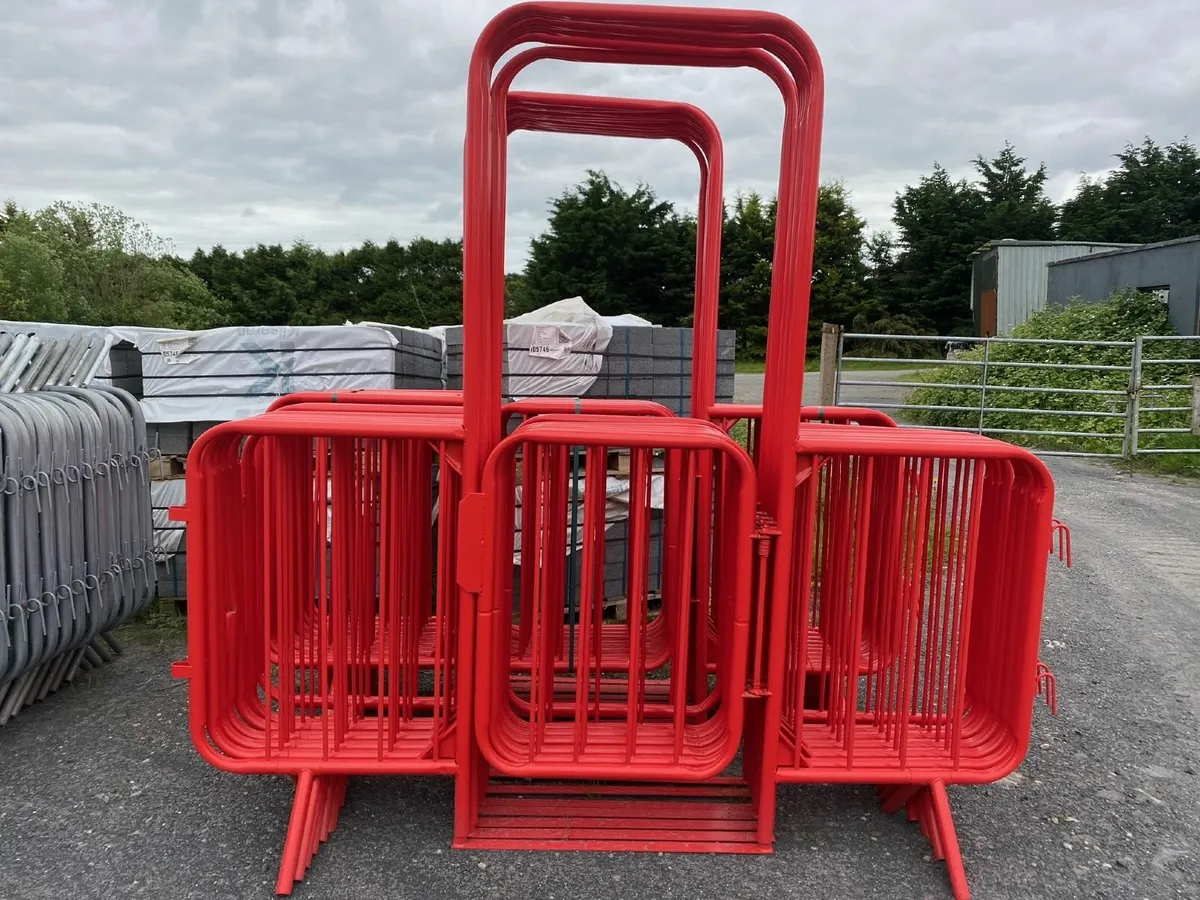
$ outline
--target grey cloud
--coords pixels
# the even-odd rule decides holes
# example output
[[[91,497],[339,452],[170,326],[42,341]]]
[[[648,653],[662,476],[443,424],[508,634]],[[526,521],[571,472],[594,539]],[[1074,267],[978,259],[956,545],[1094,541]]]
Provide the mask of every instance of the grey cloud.
[[[31,206],[62,198],[110,202],[147,221],[183,252],[220,242],[235,249],[258,241],[304,239],[332,247],[373,240],[459,234],[466,67],[475,37],[503,0],[7,0],[0,24],[0,194]],[[767,5],[796,19],[810,31],[823,57],[826,81],[822,177],[843,179],[872,227],[887,226],[893,194],[939,161],[956,174],[969,174],[969,159],[1012,141],[1035,162],[1046,160],[1056,200],[1069,193],[1079,173],[1104,171],[1123,144],[1149,134],[1164,142],[1197,132],[1200,105],[1200,36],[1183,26],[1190,12],[1186,0],[1145,0],[1133,8],[1117,0],[1010,0],[1004,5],[956,0],[849,0],[841,4],[715,0],[707,5]],[[726,191],[771,191],[777,179],[782,105],[772,85],[759,73],[570,65],[542,62],[519,77],[517,88],[667,98],[697,103],[715,118],[726,142]],[[549,200],[595,167],[629,186],[646,180],[664,197],[694,209],[698,184],[694,159],[679,145],[520,134],[511,145],[508,263],[519,266],[530,238],[544,227]]]

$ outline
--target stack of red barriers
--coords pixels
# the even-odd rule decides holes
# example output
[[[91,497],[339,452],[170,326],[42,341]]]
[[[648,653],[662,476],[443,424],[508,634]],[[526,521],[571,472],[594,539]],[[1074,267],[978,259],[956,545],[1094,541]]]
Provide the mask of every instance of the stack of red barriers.
[[[907,810],[948,865],[955,898],[968,897],[945,786],[996,781],[1017,768],[1029,747],[1033,699],[1048,679],[1037,658],[1053,500],[1050,473],[1030,452],[984,437],[903,428],[874,410],[801,406],[823,93],[820,59],[803,30],[775,13],[533,1],[498,14],[478,40],[469,75],[465,185],[464,392],[371,391],[282,397],[266,414],[207,430],[189,455],[186,509],[190,556],[188,677],[192,737],[206,760],[228,772],[291,775],[298,785],[276,889],[288,894],[336,823],[349,775],[432,774],[455,778],[454,847],[770,853],[778,783],[833,782],[878,785],[885,811]],[[691,418],[643,401],[536,399],[501,405],[506,136],[517,129],[684,142],[699,161],[700,183]],[[714,404],[723,163],[720,133],[699,108],[672,102],[508,92],[518,71],[546,58],[576,62],[759,68],[782,90],[785,113],[764,401],[761,407]],[[605,582],[613,451],[627,455],[625,582],[615,618]],[[652,580],[651,523],[658,527],[662,561]],[[494,66],[512,47],[533,43],[498,73]]]

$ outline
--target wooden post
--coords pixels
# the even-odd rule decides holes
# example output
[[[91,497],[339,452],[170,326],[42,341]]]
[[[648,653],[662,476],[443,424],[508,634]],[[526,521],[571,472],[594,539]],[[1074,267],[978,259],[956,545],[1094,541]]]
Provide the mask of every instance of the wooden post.
[[[1193,435],[1200,435],[1200,376],[1193,376],[1193,407],[1191,429]]]
[[[841,330],[839,325],[826,323],[822,326],[821,339],[820,366],[820,405],[825,406],[834,405],[836,393],[838,358],[838,352]]]

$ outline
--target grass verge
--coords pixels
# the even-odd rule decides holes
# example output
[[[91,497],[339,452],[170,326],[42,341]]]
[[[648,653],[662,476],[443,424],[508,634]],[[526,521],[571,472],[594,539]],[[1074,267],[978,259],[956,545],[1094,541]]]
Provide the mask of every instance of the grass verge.
[[[120,628],[118,634],[122,639],[155,649],[161,650],[182,647],[186,644],[186,634],[187,622],[186,617],[177,611],[174,598],[155,598],[145,612]]]

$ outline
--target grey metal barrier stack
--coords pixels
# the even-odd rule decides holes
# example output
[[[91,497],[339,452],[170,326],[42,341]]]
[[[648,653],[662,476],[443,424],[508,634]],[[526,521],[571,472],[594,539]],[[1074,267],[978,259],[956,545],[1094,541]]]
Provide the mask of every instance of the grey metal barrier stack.
[[[137,400],[125,390],[106,386],[88,387],[102,349],[85,339],[36,341],[28,336],[2,334],[0,340],[0,580],[4,593],[0,622],[0,726],[28,705],[42,700],[84,671],[109,661],[123,649],[111,631],[146,609],[155,591],[146,425]]]

